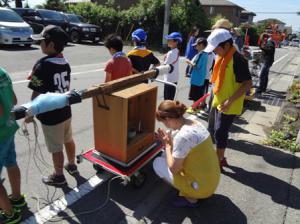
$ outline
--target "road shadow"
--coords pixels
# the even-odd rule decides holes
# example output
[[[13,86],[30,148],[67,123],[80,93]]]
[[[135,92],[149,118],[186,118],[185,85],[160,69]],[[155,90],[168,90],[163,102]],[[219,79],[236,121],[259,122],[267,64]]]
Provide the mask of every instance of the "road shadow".
[[[244,102],[244,110],[254,111],[265,112],[266,112],[266,107],[264,106],[262,106],[261,101],[254,100],[250,101],[248,100]]]
[[[247,130],[246,130],[239,126],[239,124],[233,123],[230,129],[230,133],[239,133],[250,134],[250,132]],[[251,134],[255,135],[256,134],[252,133]]]
[[[259,144],[251,142],[244,140],[235,140],[229,139],[228,142],[228,148],[238,151],[243,152],[249,155],[254,155],[262,157],[266,162],[272,165],[277,167],[291,169],[295,169],[300,168],[300,158],[293,155],[293,154],[279,150],[274,148]]]
[[[143,223],[151,220],[151,223],[184,223],[186,219],[193,223],[228,223],[247,224],[247,219],[244,213],[227,197],[222,195],[216,194],[211,197],[200,202],[200,207],[193,209],[177,208],[173,207],[171,203],[173,199],[178,193],[175,189],[165,183],[155,175],[150,164],[145,167],[145,172],[148,176],[148,180],[142,188],[135,188],[130,185],[124,186],[121,184],[122,180],[118,179],[113,180],[109,186],[109,180],[97,187],[90,193],[73,204],[67,209],[51,220],[51,223],[60,223],[64,222],[69,223],[96,224],[103,223],[107,224],[120,223]],[[154,203],[148,201],[146,202],[142,200],[150,196],[153,195]]]
[[[82,216],[78,214],[82,213],[82,211],[73,210],[72,208],[72,203],[67,209],[73,213],[68,214],[65,210],[58,213],[59,214],[50,221],[51,223],[56,222],[58,223],[65,222],[73,224],[83,223]],[[75,178],[77,187],[78,187],[82,184],[88,181],[89,180],[85,178],[78,173],[73,176]],[[70,188],[68,185],[65,185],[61,188],[64,193],[65,196],[73,190],[73,188]],[[69,197],[70,200],[75,200],[72,198],[80,197],[81,192],[79,191],[74,191],[71,197]],[[73,220],[75,216],[78,221]],[[66,199],[68,203],[69,204],[71,203],[69,202],[68,202],[68,196]],[[87,186],[87,188],[91,187],[93,186]],[[82,189],[83,192],[86,189]],[[77,203],[77,201],[74,202]]]
[[[94,42],[85,41],[83,41],[79,43],[80,45],[93,46],[104,46],[104,42],[92,43]]]
[[[30,51],[39,50],[39,46],[35,46],[33,45],[29,47],[17,45],[0,45],[0,50],[7,51]]]
[[[148,218],[154,221],[150,222],[154,224],[165,223],[179,224],[184,223],[202,223],[217,224],[221,223],[240,224],[247,224],[247,218],[245,214],[227,197],[219,194],[215,194],[209,198],[201,200],[198,208],[176,208],[171,204],[171,200],[176,194],[174,190],[166,198],[162,198],[162,202],[160,204],[158,208],[156,208]]]
[[[233,166],[228,167],[234,172],[227,172],[225,169],[222,173],[227,176],[243,184],[252,188],[257,191],[270,196],[274,202],[292,208],[296,209],[300,209],[300,190],[296,187],[288,183],[270,175],[259,172],[253,172],[247,171],[242,168]],[[289,200],[291,195],[292,200]]]

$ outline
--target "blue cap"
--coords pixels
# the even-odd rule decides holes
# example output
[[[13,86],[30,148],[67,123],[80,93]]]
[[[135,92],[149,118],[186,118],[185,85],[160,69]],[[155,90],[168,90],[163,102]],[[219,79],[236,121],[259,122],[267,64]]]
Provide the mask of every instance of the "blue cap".
[[[180,33],[178,32],[174,32],[170,34],[165,36],[165,39],[169,40],[174,39],[172,40],[177,40],[179,43],[182,42],[182,37]]]
[[[143,29],[139,28],[140,29],[136,29],[132,34],[132,39],[135,39],[142,42],[145,41],[146,41],[147,37],[147,34]]]

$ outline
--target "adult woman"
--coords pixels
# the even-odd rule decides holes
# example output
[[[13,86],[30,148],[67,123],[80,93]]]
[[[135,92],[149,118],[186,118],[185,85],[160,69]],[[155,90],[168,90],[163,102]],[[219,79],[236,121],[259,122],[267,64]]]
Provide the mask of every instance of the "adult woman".
[[[209,133],[203,125],[197,121],[184,118],[183,115],[186,110],[186,106],[178,101],[165,100],[160,104],[156,113],[157,120],[162,122],[167,127],[177,132],[172,137],[172,133],[159,128],[158,132],[165,145],[165,151],[164,155],[155,159],[153,163],[153,167],[157,175],[165,180],[179,190],[180,196],[173,204],[178,207],[196,207],[198,199],[210,197],[216,191],[220,176],[220,168],[216,153],[213,148],[211,138]]]

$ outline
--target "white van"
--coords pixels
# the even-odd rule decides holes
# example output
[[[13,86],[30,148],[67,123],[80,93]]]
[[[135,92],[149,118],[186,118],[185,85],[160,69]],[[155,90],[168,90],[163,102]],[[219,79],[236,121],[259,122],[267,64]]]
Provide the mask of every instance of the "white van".
[[[34,33],[32,29],[17,13],[12,10],[5,8],[1,8],[0,6],[0,44],[11,45],[25,45],[26,47],[30,47],[33,41],[30,36]]]

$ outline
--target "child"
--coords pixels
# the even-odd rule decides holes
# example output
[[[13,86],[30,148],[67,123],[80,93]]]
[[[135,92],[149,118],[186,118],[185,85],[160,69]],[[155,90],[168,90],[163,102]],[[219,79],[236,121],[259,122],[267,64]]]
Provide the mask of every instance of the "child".
[[[216,108],[215,116],[214,135],[217,149],[217,153],[220,163],[221,168],[228,165],[224,156],[227,143],[229,130],[235,117],[241,114],[242,111],[245,94],[251,87],[252,83],[247,60],[240,54],[239,54],[234,46],[232,37],[229,31],[225,29],[220,28],[213,31],[208,38],[208,46],[203,50],[206,52],[210,52],[214,51],[218,56],[215,63],[212,75],[211,81],[214,85],[213,91],[214,95],[212,107]]]
[[[43,94],[49,92],[56,92],[63,93],[69,91],[70,85],[70,76],[71,70],[69,65],[62,53],[65,45],[67,44],[68,38],[67,34],[59,27],[51,25],[47,25],[40,34],[32,35],[32,39],[40,42],[40,46],[43,53],[47,56],[40,59],[35,65],[31,74],[31,79],[28,87],[33,90],[31,99],[36,98],[39,94]],[[63,166],[69,174],[74,175],[78,173],[77,167],[75,164],[75,144],[72,137],[71,114],[71,106],[67,106],[63,108],[41,114],[36,117],[41,121],[46,144],[49,152],[51,153],[54,166],[54,173],[48,176],[42,178],[43,183],[48,185],[59,186],[66,184],[66,180],[63,171]],[[63,145],[65,147],[68,160],[68,164],[64,167],[64,162]],[[33,119],[27,118],[25,122],[29,122]]]
[[[213,57],[211,53],[203,52],[203,50],[207,45],[207,40],[204,38],[198,38],[193,46],[197,49],[198,53],[199,54],[195,55],[192,61],[188,60],[186,61],[191,67],[192,65],[191,80],[191,86],[189,95],[189,99],[194,101],[194,102],[201,98],[206,92],[209,84],[208,78],[209,80],[210,70],[213,61],[212,58]],[[191,108],[189,108],[187,112],[192,113],[197,113]]]
[[[2,183],[1,175],[0,178],[0,207],[2,210],[3,216],[3,220],[0,221],[2,223],[18,223],[21,219],[21,213],[20,209],[24,207],[26,203],[24,196],[20,192],[20,183],[21,179],[20,174],[20,170],[17,164],[16,159],[16,154],[15,150],[14,137],[15,133],[18,128],[16,121],[12,118],[10,112],[12,108],[17,102],[16,97],[14,93],[11,80],[6,72],[0,67],[0,176],[3,166],[6,166],[12,193],[9,197]]]
[[[105,46],[113,57],[108,61],[104,70],[106,73],[106,77],[105,82],[107,82],[121,78],[132,74],[132,67],[131,63],[129,59],[123,51],[122,53],[123,47],[123,43],[121,37],[113,35],[109,35],[104,43]]]
[[[130,58],[132,65],[133,69],[133,73],[138,73],[143,72],[149,70],[150,66],[154,64],[155,67],[160,65],[160,61],[153,55],[152,51],[148,50],[145,45],[146,45],[147,34],[146,33],[143,29],[136,29],[132,34],[132,39],[134,43],[135,47],[126,55]]]
[[[164,81],[170,82],[176,85],[179,79],[179,61],[180,53],[178,47],[178,45],[182,42],[182,38],[181,34],[177,32],[174,32],[164,37],[167,39],[167,44],[170,49],[171,47],[171,49],[166,55],[164,60],[164,64],[171,64],[174,68],[172,72],[164,75]],[[164,100],[173,100],[175,96],[176,91],[176,87],[171,85],[165,84],[164,87]]]
[[[197,53],[197,51],[194,46],[196,39],[199,34],[199,29],[195,26],[194,26],[189,35],[188,42],[186,47],[185,56],[187,60],[192,60]],[[188,77],[190,77],[191,73],[191,66],[188,64],[186,68],[186,72],[185,76]]]

